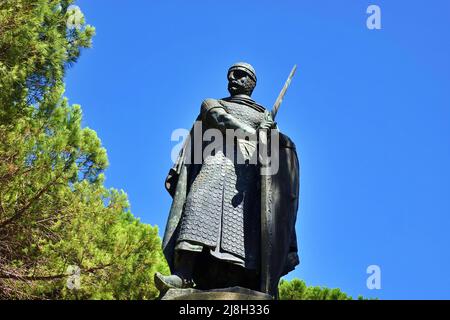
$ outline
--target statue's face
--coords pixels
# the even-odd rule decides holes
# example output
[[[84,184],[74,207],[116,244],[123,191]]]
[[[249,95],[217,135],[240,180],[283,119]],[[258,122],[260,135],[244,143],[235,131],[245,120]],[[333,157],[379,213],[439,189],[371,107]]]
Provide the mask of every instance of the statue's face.
[[[236,69],[229,72],[228,77],[228,90],[232,96],[239,94],[245,94],[251,96],[256,84],[252,78],[243,70]]]

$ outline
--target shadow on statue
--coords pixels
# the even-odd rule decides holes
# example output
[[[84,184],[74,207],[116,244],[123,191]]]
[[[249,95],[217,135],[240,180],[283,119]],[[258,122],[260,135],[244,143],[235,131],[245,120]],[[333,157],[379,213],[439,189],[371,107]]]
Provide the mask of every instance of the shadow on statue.
[[[206,290],[232,287],[237,286],[246,288],[257,291],[260,290],[260,284],[259,275],[256,271],[247,269],[215,258],[209,254],[208,250],[204,250],[198,257],[198,259],[194,268],[193,277],[194,283],[196,284],[195,288],[201,290]]]

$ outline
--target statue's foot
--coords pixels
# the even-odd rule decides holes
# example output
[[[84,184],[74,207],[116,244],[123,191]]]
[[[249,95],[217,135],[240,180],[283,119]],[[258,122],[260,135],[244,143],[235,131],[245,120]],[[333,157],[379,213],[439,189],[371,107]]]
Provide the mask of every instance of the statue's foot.
[[[177,275],[173,275],[165,276],[158,272],[154,274],[154,277],[155,285],[160,292],[164,292],[170,289],[175,289],[192,288],[194,285],[193,281],[188,281],[184,279]]]

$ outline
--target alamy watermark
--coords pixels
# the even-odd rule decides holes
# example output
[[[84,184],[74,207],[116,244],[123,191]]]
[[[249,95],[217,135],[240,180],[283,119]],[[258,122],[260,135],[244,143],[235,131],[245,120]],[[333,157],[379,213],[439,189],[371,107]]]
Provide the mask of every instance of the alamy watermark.
[[[366,13],[370,15],[369,16],[366,21],[366,25],[369,30],[379,30],[382,28],[381,21],[381,8],[377,5],[371,5],[367,7]]]
[[[72,29],[79,29],[82,27],[84,20],[84,16],[81,10],[78,6],[74,5],[72,5],[67,9],[67,13],[68,17],[66,22],[67,28]]]
[[[66,283],[66,287],[71,290],[79,290],[81,286],[81,269],[76,265],[72,265],[67,268],[66,272],[68,276]]]
[[[179,142],[172,148],[171,157],[173,164],[182,153],[185,164],[203,164],[209,157],[213,157],[220,154],[224,156],[234,163],[240,165],[250,164],[251,165],[261,165],[261,175],[274,175],[278,173],[279,167],[279,131],[275,129],[265,130],[259,130],[254,133],[248,133],[241,129],[226,129],[224,133],[218,129],[212,128],[204,130],[203,128],[202,121],[196,121],[191,131],[184,129],[178,129],[174,130],[171,136],[171,141]]]
[[[369,290],[380,290],[381,288],[381,268],[377,265],[369,265],[366,270],[367,274],[369,274],[369,277],[367,278],[366,285]]]

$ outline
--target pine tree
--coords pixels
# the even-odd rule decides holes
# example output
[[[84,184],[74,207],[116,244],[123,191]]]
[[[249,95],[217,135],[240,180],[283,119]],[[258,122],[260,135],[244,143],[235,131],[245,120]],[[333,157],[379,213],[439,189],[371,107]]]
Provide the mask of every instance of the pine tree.
[[[86,25],[81,12],[70,0],[0,0],[0,298],[135,299],[154,298],[156,294],[151,275],[157,270],[168,272],[161,251],[157,228],[140,223],[130,212],[125,192],[104,188],[104,172],[108,165],[107,154],[95,132],[81,126],[82,113],[79,105],[70,105],[64,94],[64,76],[69,67],[76,63],[82,49],[90,47],[95,32],[93,27]],[[79,268],[80,286],[67,286],[68,271]]]
[[[294,279],[290,281],[281,280],[279,286],[279,295],[281,300],[352,300],[352,298],[337,288],[331,289],[325,287],[313,286],[308,287],[305,282],[299,279]]]

